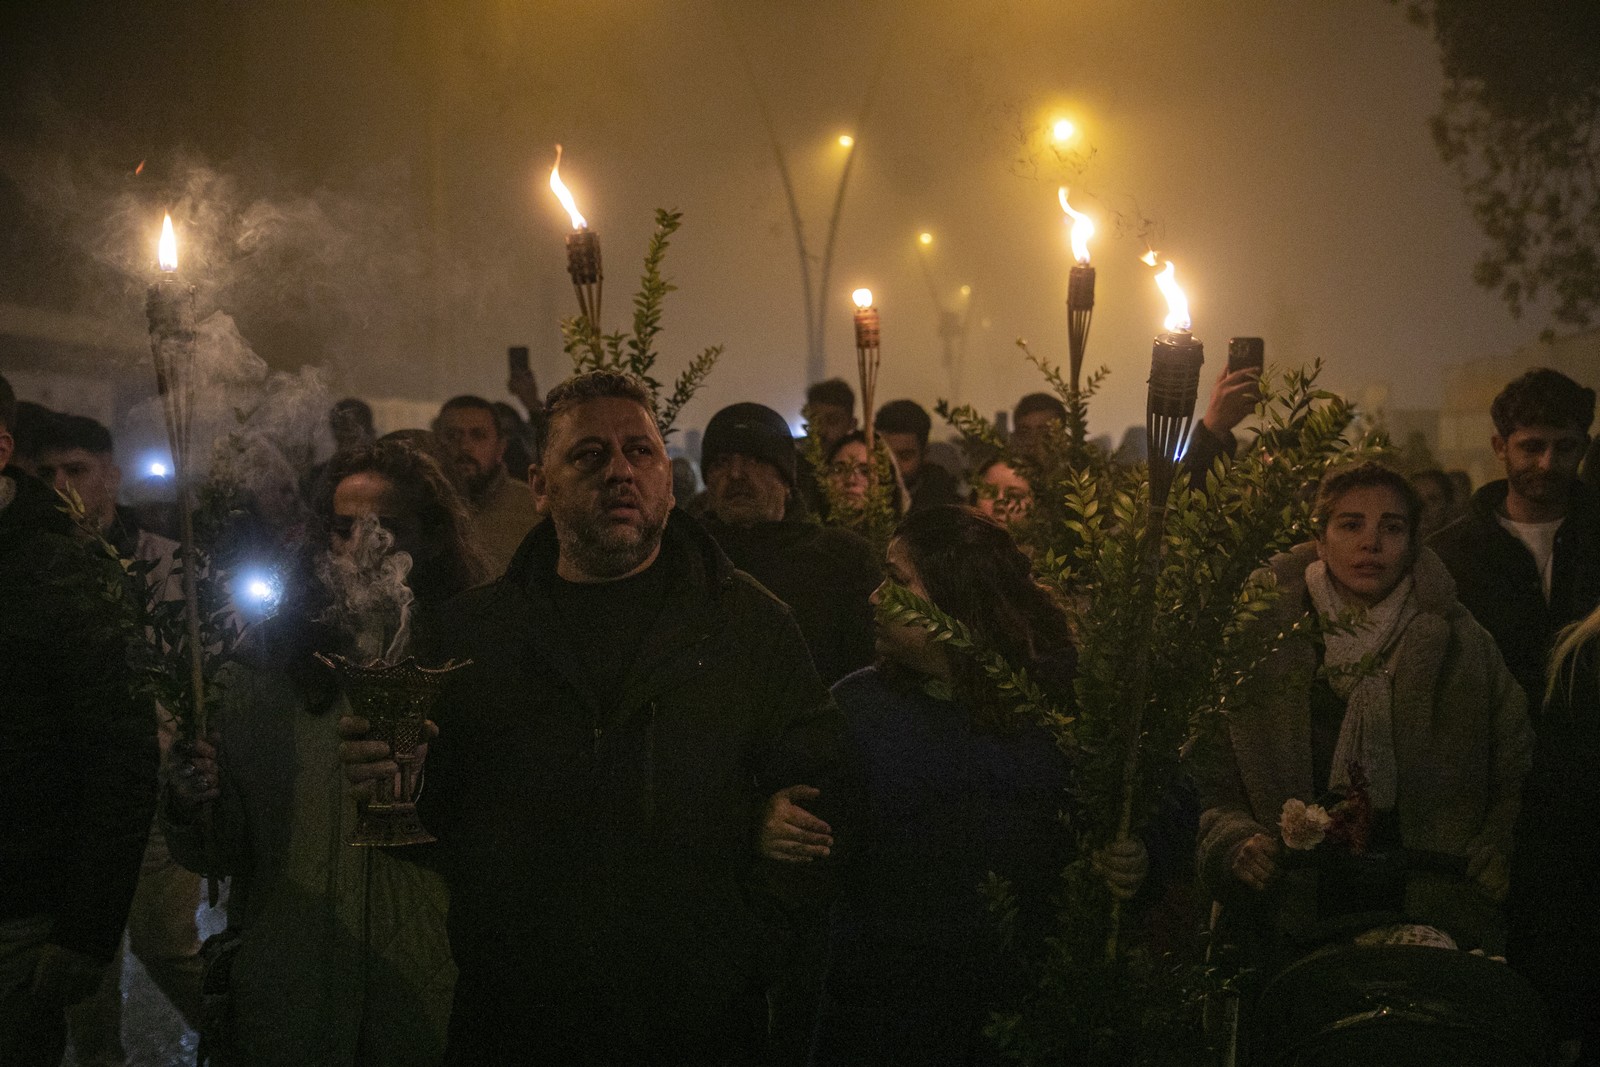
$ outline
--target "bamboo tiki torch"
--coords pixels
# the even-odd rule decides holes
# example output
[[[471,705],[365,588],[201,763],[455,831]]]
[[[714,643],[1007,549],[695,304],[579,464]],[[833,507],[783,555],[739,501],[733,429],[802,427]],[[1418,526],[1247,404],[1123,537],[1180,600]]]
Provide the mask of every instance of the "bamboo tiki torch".
[[[1123,770],[1121,803],[1116,840],[1124,843],[1129,837],[1142,740],[1143,718],[1147,701],[1155,606],[1154,600],[1164,537],[1167,504],[1174,478],[1190,437],[1204,355],[1202,343],[1191,334],[1186,298],[1174,280],[1175,266],[1169,261],[1156,280],[1169,304],[1164,332],[1154,339],[1147,399],[1146,421],[1150,486],[1149,511],[1142,549],[1143,593],[1140,608],[1143,612],[1133,673]],[[1113,903],[1107,957],[1115,959],[1120,925],[1120,900]]]
[[[603,279],[601,251],[597,232],[589,229],[586,219],[578,210],[573,197],[558,175],[562,149],[559,143],[556,147],[556,160],[550,175],[549,184],[570,217],[574,229],[566,236],[567,268],[573,284],[581,315],[586,318],[596,336],[600,332]]]
[[[1084,434],[1082,404],[1080,393],[1081,375],[1094,306],[1096,272],[1090,261],[1088,242],[1096,230],[1090,218],[1069,206],[1066,186],[1058,190],[1059,204],[1071,222],[1070,237],[1075,263],[1070,272],[1068,298],[1069,382],[1073,404],[1078,410],[1074,422],[1074,444],[1082,447]]]
[[[148,288],[146,308],[153,363],[172,459],[180,529],[180,565],[192,704],[193,736],[202,740],[207,734],[207,715],[197,580],[198,563],[191,492],[191,425],[195,385],[194,376],[195,346],[194,311],[195,289],[179,281],[176,237],[169,213],[164,218],[158,249],[159,274]],[[210,805],[203,810],[203,827],[208,850],[213,832]],[[214,874],[207,879],[209,904],[214,908],[218,901],[218,883]]]
[[[856,310],[853,315],[859,379],[862,393],[863,431],[868,454],[868,499],[874,499],[878,481],[878,470],[874,421],[875,390],[880,360],[880,320],[878,311],[873,305],[873,295],[870,289],[863,288],[853,291],[852,297]]]

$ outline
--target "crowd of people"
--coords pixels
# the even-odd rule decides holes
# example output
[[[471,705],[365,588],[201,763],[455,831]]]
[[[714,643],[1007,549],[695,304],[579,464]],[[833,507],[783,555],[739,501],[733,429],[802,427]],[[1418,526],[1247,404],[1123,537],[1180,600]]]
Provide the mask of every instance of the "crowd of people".
[[[0,734],[0,1063],[58,1065],[69,1037],[80,1065],[122,1062],[119,983],[126,944],[219,1064],[979,1064],[997,1061],[984,1026],[1028,981],[1018,951],[1049,936],[1056,882],[1077,847],[1060,820],[1074,806],[1072,761],[1042,724],[1022,720],[975,662],[879,609],[891,585],[920,595],[1066,701],[1078,666],[1069,618],[1017,538],[1069,413],[1053,394],[1030,394],[1015,406],[1008,452],[944,466],[926,409],[898,399],[869,414],[889,461],[878,469],[849,384],[835,378],[807,391],[805,440],[770,406],[737,402],[710,417],[695,464],[668,454],[646,386],[623,372],[592,371],[542,393],[525,371],[508,384],[524,410],[471,395],[447,400],[431,427],[377,434],[370,407],[351,397],[330,411],[333,456],[250,488],[214,547],[219,569],[245,544],[284,578],[271,611],[249,623],[217,674],[209,732],[183,740],[134,669],[128,646],[155,640],[131,605],[180,599],[164,515],[123,505],[112,434],[96,420],[20,402],[0,377],[0,676],[11,722]],[[1189,790],[1164,808],[1194,852],[1155,863],[1135,838],[1092,857],[1105,889],[1132,909],[1172,889],[1262,968],[1292,961],[1319,928],[1360,919],[1359,937],[1430,943],[1502,957],[1545,998],[1560,1063],[1600,1063],[1600,928],[1586,898],[1600,855],[1591,821],[1600,764],[1600,502],[1583,478],[1596,394],[1558,372],[1537,369],[1510,382],[1493,403],[1493,449],[1507,475],[1467,496],[1451,474],[1368,462],[1334,468],[1314,487],[1313,539],[1266,563],[1279,593],[1262,625],[1284,634],[1225,727],[1187,754]],[[387,850],[347,845],[358,809],[400,770],[315,654],[369,655],[325,575],[358,552],[389,559],[410,588],[409,654],[425,665],[456,663],[428,725],[417,811],[436,842]],[[1254,370],[1219,377],[1185,459],[1197,492],[1255,403]],[[1356,806],[1366,854],[1412,857],[1389,868],[1303,862],[1301,836],[1333,832],[1327,812]],[[228,880],[227,931],[201,946],[194,921],[204,876]],[[886,552],[851,521],[875,493],[893,514]],[[1002,932],[978,888],[993,874],[1010,884],[1016,913]]]

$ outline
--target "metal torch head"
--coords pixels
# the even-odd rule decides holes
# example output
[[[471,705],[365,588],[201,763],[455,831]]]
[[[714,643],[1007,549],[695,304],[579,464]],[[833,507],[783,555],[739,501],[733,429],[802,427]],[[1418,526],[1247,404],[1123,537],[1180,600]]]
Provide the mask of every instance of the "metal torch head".
[[[1149,381],[1147,411],[1150,415],[1186,419],[1192,417],[1198,396],[1200,372],[1204,359],[1203,344],[1185,332],[1158,336],[1152,349],[1152,363]]]
[[[601,252],[597,233],[588,229],[567,234],[566,247],[568,259],[568,271],[574,285],[580,286],[597,284],[602,278]]]

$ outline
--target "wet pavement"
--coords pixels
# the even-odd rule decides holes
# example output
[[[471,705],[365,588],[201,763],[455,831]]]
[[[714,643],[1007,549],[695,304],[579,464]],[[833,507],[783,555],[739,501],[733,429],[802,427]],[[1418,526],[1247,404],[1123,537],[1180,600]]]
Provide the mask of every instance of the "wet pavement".
[[[181,1067],[194,1064],[197,1036],[157,987],[133,953],[125,951],[122,988],[123,1000],[122,1033],[127,1067]],[[196,914],[201,940],[219,931],[226,925],[226,888],[225,884],[219,908],[212,910],[203,903]],[[62,1067],[112,1067],[102,1062],[80,1063],[69,1043]]]

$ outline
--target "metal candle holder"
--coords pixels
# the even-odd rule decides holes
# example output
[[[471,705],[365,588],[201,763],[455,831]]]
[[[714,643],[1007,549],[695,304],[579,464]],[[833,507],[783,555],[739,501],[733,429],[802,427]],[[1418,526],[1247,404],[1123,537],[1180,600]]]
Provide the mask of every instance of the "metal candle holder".
[[[597,333],[600,328],[601,303],[603,291],[603,276],[601,251],[597,232],[579,228],[566,236],[567,268],[573,284],[581,313]]]
[[[395,664],[374,663],[363,667],[340,656],[315,653],[316,659],[335,672],[353,714],[369,721],[368,739],[387,743],[399,768],[399,785],[387,779],[378,781],[376,798],[358,806],[357,825],[347,840],[352,846],[391,847],[432,842],[436,839],[424,828],[416,812],[415,800],[419,784],[417,747],[424,742],[424,722],[437,701],[448,674],[471,663],[451,661],[438,668],[423,668],[411,656]]]

